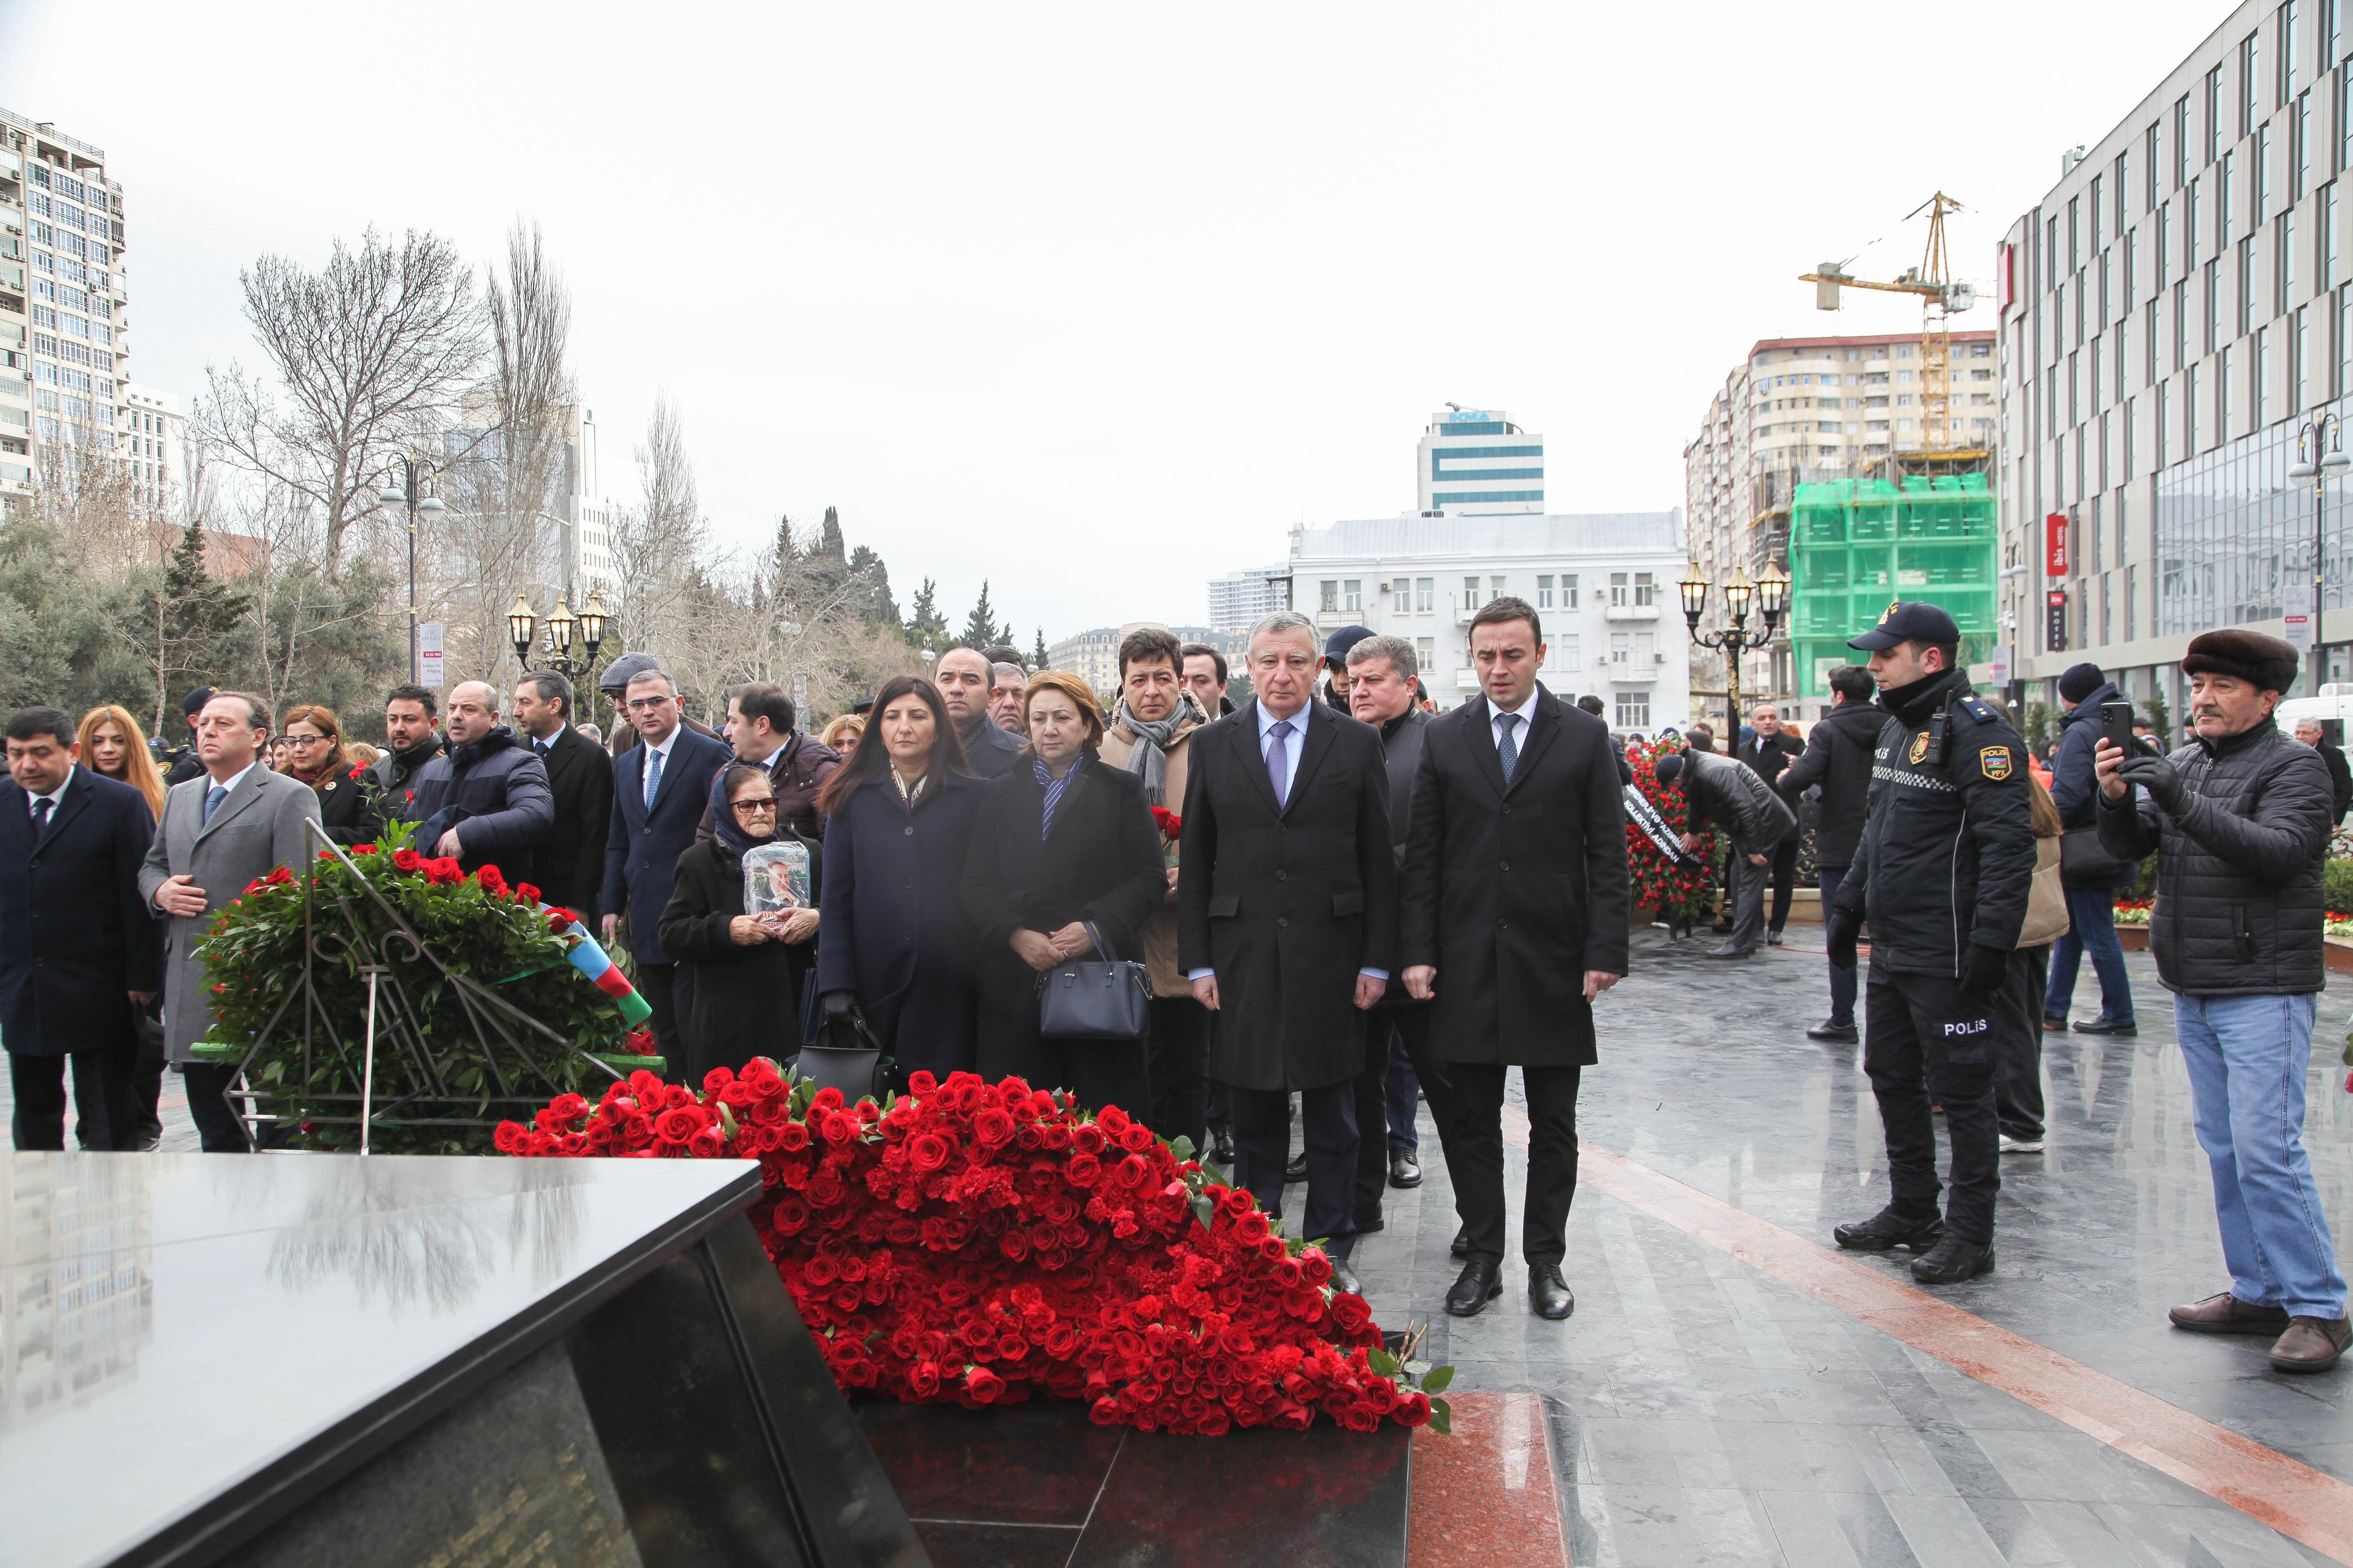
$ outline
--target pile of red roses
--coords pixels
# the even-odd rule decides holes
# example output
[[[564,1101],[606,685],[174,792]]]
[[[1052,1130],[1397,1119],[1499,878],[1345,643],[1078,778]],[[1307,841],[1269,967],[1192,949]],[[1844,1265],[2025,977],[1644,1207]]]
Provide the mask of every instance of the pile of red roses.
[[[979,1407],[1044,1394],[1089,1400],[1097,1423],[1208,1435],[1257,1426],[1305,1428],[1319,1411],[1355,1431],[1430,1421],[1433,1401],[1398,1369],[1360,1295],[1333,1290],[1326,1255],[1277,1235],[1247,1192],[1221,1185],[1114,1106],[1090,1116],[1072,1101],[1011,1078],[993,1086],[971,1073],[913,1075],[908,1096],[848,1105],[836,1089],[814,1091],[764,1058],[711,1072],[701,1094],[641,1071],[607,1089],[598,1105],[569,1093],[537,1113],[534,1125],[501,1124],[497,1147],[519,1156],[758,1158],[766,1189],[750,1216],[842,1388]]]

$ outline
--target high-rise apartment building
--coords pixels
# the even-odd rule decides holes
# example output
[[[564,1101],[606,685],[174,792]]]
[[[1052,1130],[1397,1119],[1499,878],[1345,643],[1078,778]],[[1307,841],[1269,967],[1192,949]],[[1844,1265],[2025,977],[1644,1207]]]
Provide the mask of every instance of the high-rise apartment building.
[[[0,511],[23,509],[44,477],[90,458],[112,458],[130,416],[121,397],[127,358],[127,291],[121,262],[124,231],[121,186],[107,177],[102,150],[0,108]]]
[[[592,410],[576,403],[562,409],[555,438],[559,449],[551,453],[539,530],[540,557],[530,572],[540,585],[572,594],[575,609],[596,588],[612,589],[617,580],[612,552],[615,506],[602,489],[597,431]],[[448,487],[460,509],[475,505],[490,510],[514,504],[505,489],[512,482],[503,432],[480,424],[492,416],[476,408],[474,421],[444,432],[444,449],[455,480]]]
[[[1290,567],[1286,564],[1234,572],[1210,581],[1208,585],[1208,619],[1210,626],[1225,631],[1244,630],[1266,614],[1289,607]]]
[[[2073,662],[2094,660],[2140,701],[2160,694],[2176,721],[2185,710],[2178,663],[2193,634],[2232,625],[2284,635],[2285,613],[2308,602],[2316,542],[2312,485],[2289,479],[2308,427],[2353,395],[2353,253],[2342,237],[2341,193],[2353,190],[2353,17],[2335,0],[2253,0],[2240,6],[2095,145],[2066,153],[2057,184],[2009,229],[2001,251],[2000,617],[2017,676],[2039,701],[2055,702],[2055,678]],[[2345,486],[2331,479],[2325,509],[2327,679],[2344,680],[2353,632]]]
[[[1917,332],[1759,340],[1711,400],[1701,431],[1686,447],[1686,512],[1693,561],[1707,582],[1721,584],[1736,566],[1754,578],[1772,563],[1787,572],[1791,504],[1799,483],[1868,477],[1894,452],[1923,442],[1922,347]],[[1999,414],[1994,331],[1954,331],[1950,356],[1953,436],[1978,447],[1993,443]],[[1743,667],[1743,690],[1788,693],[1795,689],[1787,647],[1779,644],[1749,656]],[[1725,624],[1723,595],[1712,593],[1702,630],[1721,630]]]
[[[116,447],[139,504],[159,516],[185,494],[190,468],[186,416],[176,395],[125,382],[119,386],[124,416]]]
[[[1501,410],[1468,410],[1450,404],[1447,410],[1432,415],[1417,451],[1418,510],[1443,510],[1453,514],[1540,513],[1544,511],[1543,437],[1524,430]]]

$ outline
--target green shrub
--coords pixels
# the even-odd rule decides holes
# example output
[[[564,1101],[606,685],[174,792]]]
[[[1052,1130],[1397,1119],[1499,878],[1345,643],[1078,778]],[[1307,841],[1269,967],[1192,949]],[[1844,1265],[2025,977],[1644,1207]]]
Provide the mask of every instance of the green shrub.
[[[2328,911],[2353,912],[2353,859],[2332,858],[2324,862],[2324,903]]]

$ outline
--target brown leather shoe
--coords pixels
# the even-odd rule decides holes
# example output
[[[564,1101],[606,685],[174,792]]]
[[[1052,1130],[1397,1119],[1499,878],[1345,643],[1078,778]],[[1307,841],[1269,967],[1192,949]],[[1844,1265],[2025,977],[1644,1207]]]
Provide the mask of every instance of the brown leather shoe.
[[[2290,1320],[2284,1309],[2274,1306],[2257,1306],[2242,1301],[2227,1290],[2188,1305],[2171,1308],[2168,1316],[2174,1327],[2196,1332],[2277,1335],[2287,1329]]]
[[[2272,1368],[2282,1373],[2310,1373],[2328,1370],[2336,1364],[2353,1338],[2353,1321],[2342,1316],[2332,1320],[2301,1316],[2291,1318],[2290,1324],[2268,1353]]]

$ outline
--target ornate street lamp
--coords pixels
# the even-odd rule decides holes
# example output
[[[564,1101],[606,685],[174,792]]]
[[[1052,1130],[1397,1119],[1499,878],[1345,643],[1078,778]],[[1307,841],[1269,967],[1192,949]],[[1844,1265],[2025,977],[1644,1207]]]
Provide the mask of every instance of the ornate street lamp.
[[[1697,646],[1723,653],[1727,673],[1727,710],[1726,752],[1736,749],[1741,719],[1739,661],[1743,653],[1768,646],[1788,606],[1788,579],[1777,566],[1769,565],[1761,579],[1752,583],[1737,563],[1723,589],[1730,626],[1704,636],[1699,629],[1711,587],[1694,561],[1687,576],[1678,585],[1691,640]],[[1751,632],[1746,627],[1753,605],[1764,623],[1761,632]]]
[[[542,627],[532,612],[526,595],[520,593],[508,619],[512,640],[525,674],[534,667],[532,654],[534,634],[540,634],[541,655],[537,667],[564,674],[575,684],[575,699],[586,689],[593,718],[594,689],[591,680],[600,647],[606,639],[610,619],[602,604],[600,591],[593,591],[585,607],[576,616],[568,606],[568,595],[560,593],[556,605]]]
[[[410,681],[421,683],[417,582],[417,546],[419,514],[437,517],[447,510],[440,499],[424,492],[438,470],[422,459],[404,457],[394,460],[383,473],[384,485],[377,497],[378,510],[396,521],[405,517],[407,537],[407,616],[409,626]]]
[[[535,626],[535,618],[524,595],[519,592],[513,607],[508,616],[511,640],[516,651],[519,662],[526,673],[530,670],[530,655]]]
[[[2313,481],[2315,504],[2310,617],[2307,626],[2310,640],[2311,669],[2307,696],[2319,696],[2326,671],[2321,626],[2325,582],[2325,510],[2327,483],[2331,478],[2341,478],[2353,462],[2340,450],[2344,422],[2334,411],[2324,411],[2299,432],[2299,461],[2288,470],[2291,479]]]

